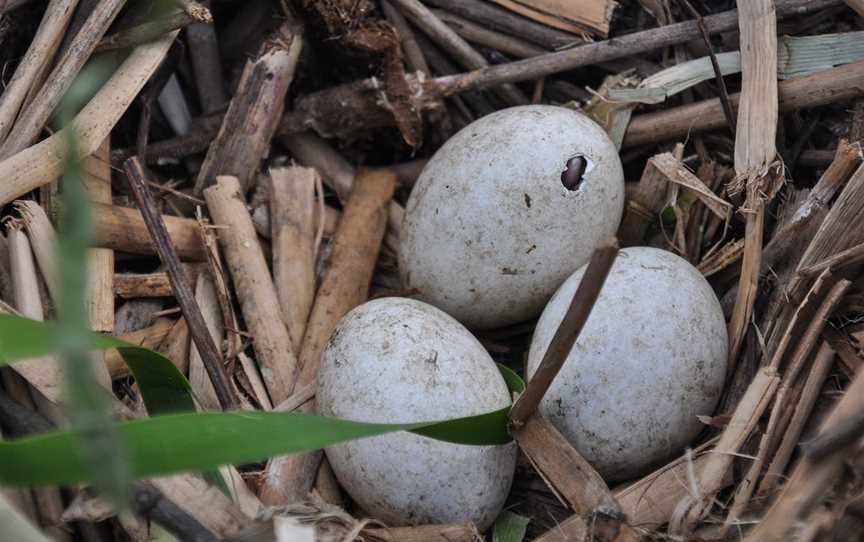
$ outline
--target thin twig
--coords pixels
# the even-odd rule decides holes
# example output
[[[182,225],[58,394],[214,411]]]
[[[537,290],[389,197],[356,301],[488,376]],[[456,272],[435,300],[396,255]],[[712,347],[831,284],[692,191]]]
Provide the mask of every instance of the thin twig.
[[[136,156],[126,160],[124,167],[129,183],[161,259],[166,266],[173,290],[189,327],[192,338],[200,354],[221,406],[225,410],[235,409],[238,404],[223,364],[221,355],[209,332],[172,242],[155,202],[146,184],[146,174]]]
[[[535,411],[541,400],[566,360],[588,318],[619,251],[617,240],[613,239],[595,250],[568,309],[551,342],[537,370],[527,386],[525,391],[516,402],[510,412],[510,426],[519,429]]]
[[[695,18],[708,52],[715,75],[719,90],[719,95],[723,110],[733,138],[736,131],[735,117],[729,99],[728,91],[715,54],[713,48],[708,30],[702,16],[692,5],[688,0],[679,0],[691,14]]]

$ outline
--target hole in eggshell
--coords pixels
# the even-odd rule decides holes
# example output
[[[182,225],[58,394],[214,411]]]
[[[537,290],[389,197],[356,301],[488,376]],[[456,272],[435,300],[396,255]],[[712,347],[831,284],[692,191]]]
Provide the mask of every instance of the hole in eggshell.
[[[580,188],[584,179],[584,175],[588,172],[593,169],[594,165],[592,161],[584,155],[580,154],[576,154],[567,160],[565,167],[561,174],[561,180],[562,184],[567,190],[574,191]]]

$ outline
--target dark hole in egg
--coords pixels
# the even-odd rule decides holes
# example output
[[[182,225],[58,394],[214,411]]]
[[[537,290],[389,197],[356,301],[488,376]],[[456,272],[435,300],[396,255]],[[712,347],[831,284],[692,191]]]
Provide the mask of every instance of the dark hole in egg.
[[[581,154],[577,154],[567,160],[565,167],[561,174],[561,181],[563,186],[570,191],[578,190],[583,182],[585,173],[587,172],[590,162],[587,157]]]

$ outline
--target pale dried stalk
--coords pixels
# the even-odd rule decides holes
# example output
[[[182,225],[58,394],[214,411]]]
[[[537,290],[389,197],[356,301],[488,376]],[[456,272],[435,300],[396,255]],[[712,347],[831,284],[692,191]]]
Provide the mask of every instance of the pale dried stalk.
[[[766,200],[774,189],[780,174],[771,171],[776,158],[775,140],[778,115],[776,14],[773,0],[755,0],[740,4],[738,13],[741,45],[742,89],[738,112],[734,162],[737,181],[745,183],[747,215],[744,250],[740,283],[732,316],[729,326],[729,370],[734,370],[752,313],[757,294],[759,274],[761,264],[765,206]]]
[[[0,162],[0,176],[4,181],[0,186],[0,204],[4,205],[25,194],[56,179],[62,173],[68,150],[67,143],[70,131],[75,134],[77,157],[83,158],[94,153],[164,58],[178,32],[173,32],[161,39],[138,47],[131,53],[109,80],[78,114],[70,125],[42,141]]]
[[[281,402],[291,394],[296,381],[297,363],[289,333],[279,306],[276,291],[242,194],[239,181],[235,177],[219,176],[215,185],[205,190],[204,194],[212,219],[217,226],[221,226],[218,235],[247,325],[253,337],[253,345],[261,372],[273,403]]]
[[[844,0],[847,5],[854,10],[861,16],[864,17],[864,0]]]
[[[156,249],[140,211],[136,209],[97,203],[91,203],[93,223],[94,245],[98,247],[109,248],[117,251],[148,255],[156,255]],[[173,244],[180,258],[184,260],[201,261],[206,258],[205,251],[198,232],[198,225],[195,220],[169,215],[162,215]]]
[[[37,137],[69,88],[85,63],[90,57],[99,41],[125,3],[125,0],[103,0],[98,3],[55,66],[34,98],[20,113],[8,138],[0,148],[0,159],[6,159],[28,147]],[[91,155],[95,148],[84,154]],[[98,140],[100,144],[104,136]]]
[[[218,488],[206,482],[201,477],[190,475],[176,475],[148,480],[167,497],[214,534],[220,539],[230,538],[239,536],[241,532],[252,524],[252,520]]]
[[[88,254],[87,277],[88,281],[87,292],[87,305],[91,329],[101,332],[112,332],[114,328],[114,250],[96,248],[90,250]],[[107,204],[112,204],[111,183],[110,138],[106,138],[95,154],[85,159],[82,165],[85,172],[83,185],[92,201]]]
[[[320,210],[320,206],[317,204],[313,210],[313,223],[324,226],[321,232],[324,237],[332,237],[335,231],[342,212],[328,205],[323,205],[324,216],[323,225],[319,220]],[[265,238],[270,239],[272,232],[270,206],[267,202],[255,208],[252,213],[253,222],[259,235]]]
[[[0,96],[0,145],[4,142],[11,129],[31,87],[40,83],[37,76],[52,59],[63,37],[64,32],[79,0],[52,0],[46,9],[37,32],[26,53]]]
[[[303,132],[281,138],[294,158],[303,165],[317,169],[321,174],[325,183],[336,192],[342,202],[346,202],[350,196],[356,174],[356,170],[323,139],[319,136],[311,132]],[[388,210],[388,227],[397,239],[401,230],[404,213],[404,207],[396,201],[391,201]],[[393,244],[389,238],[386,243],[392,247],[398,247],[398,240]]]
[[[769,495],[783,480],[783,474],[792,455],[798,444],[805,425],[821,392],[823,385],[834,362],[835,352],[827,342],[823,342],[818,351],[799,400],[795,407],[792,418],[783,434],[782,440],[757,490],[757,496]]]
[[[588,30],[605,37],[609,30],[609,22],[615,7],[616,3],[609,0],[592,0],[574,3],[563,0],[536,0],[532,2],[525,2],[518,0],[493,0],[494,2],[542,24],[577,34],[584,30]]]
[[[335,235],[329,266],[316,295],[315,302],[307,326],[300,355],[301,369],[297,388],[302,389],[316,382],[321,353],[340,319],[349,311],[366,300],[385,229],[388,205],[395,189],[395,176],[387,170],[364,170],[359,173]],[[259,497],[267,505],[284,504],[305,496],[313,483],[321,452],[272,458],[268,464]],[[304,405],[306,411],[312,410],[311,402]]]
[[[784,407],[788,402],[787,398],[791,395],[798,375],[814,349],[828,319],[851,284],[849,281],[842,280],[836,283],[831,289],[809,323],[790,360],[789,366],[784,373],[783,380],[776,393],[776,397],[767,427],[762,437],[756,459],[752,462],[745,478],[739,483],[731,509],[724,524],[724,531],[737,523],[748,506],[758,478],[770,454],[774,452],[775,448],[785,432],[787,419],[783,419]],[[785,357],[782,352],[773,358],[769,368],[779,369],[780,360]],[[824,275],[827,283],[830,279],[830,275],[827,270]]]
[[[42,207],[33,200],[18,200],[13,204],[22,216],[22,222],[30,242],[30,246],[37,261],[44,280],[52,299],[55,304],[60,302],[60,294],[57,279],[56,252],[57,242],[56,234],[50,220]]]
[[[575,450],[552,424],[540,416],[534,415],[515,433],[518,444],[536,470],[555,494],[570,506],[577,514],[589,517],[600,510],[605,515],[623,517],[620,506],[613,497],[604,481],[597,471]]]
[[[784,486],[783,491],[756,527],[745,538],[745,542],[778,542],[789,539],[787,535],[789,529],[805,519],[808,513],[824,498],[830,487],[840,475],[851,450],[841,446],[836,449],[833,454],[815,461],[806,455],[797,466]],[[829,432],[844,420],[861,412],[864,407],[864,372],[859,372],[820,428],[820,436]]]
[[[125,299],[157,297],[169,297],[174,295],[166,272],[157,272],[147,274],[125,273],[114,274],[113,281],[114,294],[119,297]],[[201,266],[185,264],[186,277],[191,282],[196,282]]]
[[[221,350],[224,332],[222,317],[213,282],[207,273],[202,273],[198,276],[195,291],[195,297],[205,322],[207,328],[216,346]],[[189,360],[189,378],[190,384],[195,393],[201,407],[205,410],[222,410],[219,401],[201,357],[195,344],[191,344]]]
[[[239,179],[242,194],[250,187],[261,161],[265,156],[284,109],[285,97],[292,81],[303,43],[302,32],[285,23],[275,35],[266,41],[258,57],[246,64],[237,91],[234,95],[219,132],[209,148],[195,184],[194,193],[200,196],[203,190],[215,182],[217,175],[232,175]]]
[[[29,240],[20,229],[13,225],[8,231],[10,266],[15,294],[14,307],[25,317],[40,321],[44,319],[44,313],[38,285],[36,268]],[[35,359],[22,361],[11,366],[13,370],[25,379],[49,403],[55,406],[52,412],[44,412],[55,425],[63,420],[59,416],[59,405],[63,398],[63,367],[54,359]],[[37,403],[41,411],[42,406],[37,399]]]
[[[685,518],[685,529],[689,531],[709,512],[716,494],[726,485],[724,481],[738,451],[750,435],[769,404],[775,390],[779,383],[779,378],[774,370],[763,367],[755,376],[735,410],[731,419],[721,435],[720,440],[704,465],[697,473],[698,495],[691,497],[691,506]]]
[[[271,169],[270,219],[271,225],[271,243],[273,254],[273,279],[296,352],[300,350],[304,333],[315,295],[315,260],[317,227],[314,221],[317,173],[313,168],[296,167]]]
[[[681,186],[693,192],[696,196],[710,211],[723,220],[730,220],[732,205],[718,196],[682,164],[679,159],[669,153],[663,153],[654,156],[649,160],[660,173],[664,175],[670,183]]]

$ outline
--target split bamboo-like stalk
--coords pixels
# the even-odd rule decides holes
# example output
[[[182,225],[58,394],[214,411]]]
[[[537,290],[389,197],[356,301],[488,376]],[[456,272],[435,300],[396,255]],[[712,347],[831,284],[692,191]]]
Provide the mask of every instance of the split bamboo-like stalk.
[[[340,319],[349,311],[366,300],[385,229],[388,205],[395,189],[395,176],[387,170],[363,170],[358,175],[335,236],[329,265],[317,294],[304,336],[300,357],[301,368],[297,388],[302,389],[316,382],[321,353]],[[259,497],[267,505],[284,504],[305,496],[311,487],[319,464],[320,452],[272,458],[268,464]],[[306,409],[311,410],[311,403],[306,403]]]
[[[618,232],[618,237],[622,246],[627,247],[641,244],[651,224],[662,211],[668,201],[668,183],[666,178],[650,159],[644,167],[642,175],[634,193],[628,197],[627,205]],[[681,159],[684,149],[683,145],[679,144],[675,148],[674,158]]]
[[[46,9],[38,30],[25,55],[21,60],[13,75],[0,96],[0,145],[5,141],[26,98],[34,84],[41,85],[38,76],[51,61],[59,46],[66,28],[78,4],[78,0],[52,0]]]
[[[217,137],[210,146],[195,184],[194,193],[199,196],[203,190],[215,182],[217,175],[230,175],[238,178],[243,194],[250,186],[261,161],[265,156],[284,109],[285,96],[292,81],[302,46],[302,32],[286,22],[275,35],[266,41],[257,58],[247,62],[237,91],[232,99]]]
[[[297,377],[297,363],[288,329],[278,303],[278,297],[263,253],[257,239],[256,233],[237,179],[229,176],[219,176],[215,185],[205,190],[204,194],[214,224],[223,228],[218,231],[219,238],[243,313],[247,325],[252,336],[256,357],[273,403],[281,402],[291,394]]]
[[[0,188],[0,204],[6,204],[27,193],[56,179],[62,173],[68,150],[67,145],[70,132],[76,135],[76,149],[79,159],[94,153],[109,134],[111,130],[164,58],[176,35],[176,31],[156,41],[135,48],[109,80],[78,114],[69,126],[38,143],[0,161],[0,178],[5,179]]]
[[[21,110],[6,140],[0,148],[0,159],[6,159],[30,146],[37,138],[50,116],[56,109],[64,95],[68,91],[79,72],[93,52],[97,44],[124,5],[126,0],[103,0],[97,4],[89,14],[87,20],[77,33],[32,101]],[[90,155],[95,149],[83,155]],[[104,136],[96,143],[101,143]]]
[[[90,329],[101,332],[112,332],[114,328],[114,253],[112,249],[94,248],[89,251],[88,256],[87,276],[88,280],[87,299]],[[106,138],[95,154],[84,160],[84,186],[91,200],[108,205],[112,204],[111,183],[110,138]]]
[[[50,220],[42,207],[33,200],[20,200],[15,202],[15,206],[21,214],[23,225],[28,237],[32,251],[38,264],[44,280],[52,299],[55,304],[60,302],[60,294],[57,279],[56,250],[57,244],[56,234]]]
[[[739,5],[739,21],[741,45],[742,89],[738,112],[734,162],[737,182],[742,184],[746,194],[746,220],[745,243],[739,287],[729,327],[729,365],[734,368],[751,318],[758,291],[758,284],[762,255],[765,206],[782,181],[782,172],[777,171],[775,143],[778,117],[776,11],[773,0],[755,0]]]
[[[827,491],[840,475],[852,446],[835,446],[832,453],[826,457],[818,458],[806,455],[796,467],[784,487],[780,495],[756,527],[745,538],[745,542],[778,542],[788,539],[787,534],[790,528],[800,523],[825,496]],[[850,416],[859,416],[864,408],[864,372],[859,372],[849,386],[843,396],[833,409],[821,427],[819,437],[829,434]]]
[[[137,254],[156,255],[156,249],[140,211],[130,208],[97,203],[92,203],[92,210],[94,233],[94,246]],[[198,231],[198,225],[195,220],[168,215],[162,215],[173,245],[182,260],[203,261],[206,256]]]
[[[298,167],[271,169],[270,217],[272,235],[271,240],[273,255],[273,280],[296,352],[300,350],[305,329],[315,296],[315,268],[317,227],[314,221],[316,183],[320,182],[314,169]]]
[[[195,297],[209,332],[217,348],[221,350],[222,339],[224,333],[221,310],[216,296],[215,287],[212,280],[207,273],[202,273],[198,275],[195,291]],[[201,407],[206,410],[220,410],[220,403],[206,370],[200,354],[194,343],[190,346],[189,365],[189,378],[190,384],[200,402]]]

